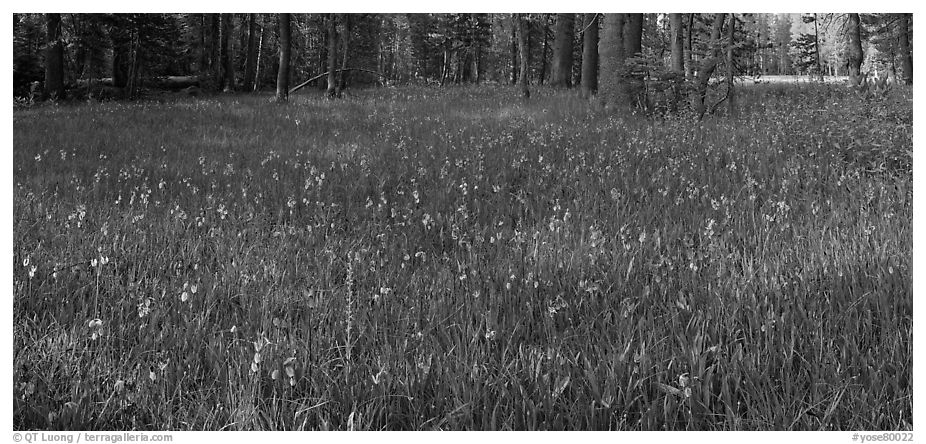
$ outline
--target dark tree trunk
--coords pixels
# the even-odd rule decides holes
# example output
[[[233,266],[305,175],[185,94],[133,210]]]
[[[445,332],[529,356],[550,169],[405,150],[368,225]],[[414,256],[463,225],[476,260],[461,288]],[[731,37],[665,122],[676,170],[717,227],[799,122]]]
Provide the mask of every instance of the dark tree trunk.
[[[542,28],[543,40],[541,56],[540,72],[538,81],[539,85],[543,85],[546,79],[547,73],[547,58],[549,43],[549,14],[542,14],[543,18],[543,26]]]
[[[900,28],[900,34],[899,39],[902,62],[902,70],[903,80],[906,85],[913,85],[913,55],[911,47],[910,29],[912,25],[912,13],[902,13],[899,24]]]
[[[209,14],[210,26],[210,59],[209,63],[210,69],[210,75],[213,81],[212,86],[217,89],[221,84],[222,76],[221,78],[222,68],[220,60],[220,25],[219,14],[215,13]]]
[[[232,91],[234,88],[234,72],[233,57],[231,56],[230,45],[233,26],[232,22],[233,14],[221,14],[221,56],[223,68],[223,91]]]
[[[528,79],[530,63],[530,57],[528,37],[528,23],[523,14],[516,14],[520,70],[518,80],[518,84],[521,92],[521,96],[526,99],[530,96]]]
[[[327,83],[327,97],[336,97],[337,82],[336,73],[336,50],[337,42],[336,15],[333,13],[328,13],[328,55],[328,61],[327,66],[328,70]]]
[[[599,43],[599,55],[601,66],[601,73],[599,77],[599,96],[606,105],[623,106],[627,104],[624,87],[624,26],[625,14],[621,13],[614,14],[604,14],[603,33],[602,38]]]
[[[642,30],[644,14],[640,13],[635,13],[631,14],[627,14],[627,22],[624,28],[624,50],[625,58],[633,58],[637,59],[642,57]],[[627,78],[626,84],[627,88],[627,96],[631,101],[634,106],[646,109],[647,105],[644,84],[644,73],[634,67],[637,63],[633,63],[630,68],[625,70]]]
[[[554,35],[553,73],[552,86],[557,87],[568,87],[572,86],[573,49],[575,14],[557,14]]]
[[[205,73],[208,69],[208,51],[206,41],[206,14],[199,14],[200,21],[199,34],[199,67],[198,67],[200,74]]]
[[[861,43],[861,21],[858,13],[850,13],[848,19],[848,52],[847,56],[850,81],[854,84],[858,84],[861,71],[861,67],[863,60],[863,53]]]
[[[64,57],[63,46],[61,42],[61,16],[57,13],[48,13],[46,16],[46,37],[45,64],[44,99],[57,99],[64,98],[65,91],[64,86]]]
[[[518,59],[519,55],[518,50],[518,35],[519,23],[517,18],[517,14],[512,14],[512,27],[510,51],[511,57],[511,69],[510,82],[513,86],[517,83],[519,70],[518,69]]]
[[[693,108],[700,118],[706,113],[706,98],[708,83],[719,62],[722,52],[722,48],[720,43],[721,39],[723,24],[725,20],[726,14],[716,12],[711,30],[710,39],[711,54],[701,60],[697,74],[696,85],[693,95]]]
[[[341,66],[342,71],[339,73],[338,80],[337,96],[340,97],[343,90],[346,89],[347,83],[347,76],[348,74],[346,70],[348,62],[349,43],[351,31],[351,19],[350,14],[342,14],[341,16],[343,24],[343,32],[341,37],[342,45],[342,50],[341,57],[342,61]]]
[[[677,111],[679,98],[681,97],[682,89],[685,79],[684,48],[684,34],[681,13],[672,13],[669,15],[670,23],[671,71],[672,75],[672,87],[673,91],[671,105],[672,111]]]
[[[598,90],[598,52],[599,30],[599,14],[585,14],[583,21],[584,30],[583,39],[582,69],[581,80],[582,93],[586,98],[591,96]]]
[[[289,82],[289,76],[291,49],[291,40],[290,17],[290,13],[281,13],[278,15],[279,27],[279,38],[280,50],[279,67],[277,75],[277,84],[276,99],[279,103],[288,101]]]
[[[247,43],[245,69],[244,80],[244,89],[250,91],[254,89],[254,82],[256,74],[257,45],[256,24],[256,14],[250,13],[248,16],[248,22]]]
[[[815,54],[816,64],[818,76],[820,81],[824,81],[824,70],[823,72],[820,56],[819,37],[818,24],[817,22],[818,18],[816,13],[813,14],[814,23],[814,27],[815,35],[814,33]]]

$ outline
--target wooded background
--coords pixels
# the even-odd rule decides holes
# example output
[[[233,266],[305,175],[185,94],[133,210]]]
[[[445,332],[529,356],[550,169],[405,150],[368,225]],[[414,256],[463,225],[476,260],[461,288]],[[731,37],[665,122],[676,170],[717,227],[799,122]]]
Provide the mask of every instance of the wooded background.
[[[492,82],[518,84],[526,97],[530,84],[581,89],[586,96],[600,91],[606,101],[644,107],[676,107],[682,95],[696,111],[701,106],[711,78],[721,76],[731,85],[735,76],[787,75],[850,76],[857,82],[862,73],[912,84],[912,14],[702,14],[548,14],[243,14],[217,13],[153,14],[14,14],[14,96],[38,98],[134,98],[148,90],[186,89],[188,93],[277,89],[280,101],[297,85],[320,89],[337,98],[347,86],[420,84],[439,85]]]

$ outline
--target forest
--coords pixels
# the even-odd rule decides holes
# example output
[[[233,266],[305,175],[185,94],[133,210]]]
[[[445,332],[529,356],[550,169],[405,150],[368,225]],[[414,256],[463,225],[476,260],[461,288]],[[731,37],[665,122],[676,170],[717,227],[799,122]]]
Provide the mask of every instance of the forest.
[[[511,14],[173,13],[139,14],[16,13],[13,18],[12,282],[13,340],[12,422],[15,430],[154,431],[412,430],[881,431],[913,434],[913,82],[912,13],[517,13]]]
[[[659,106],[659,96],[676,95],[687,85],[701,94],[716,71],[732,77],[781,75],[858,77],[862,73],[912,85],[912,14],[653,14],[494,14],[14,14],[14,95],[19,97],[134,98],[154,90],[185,89],[188,93],[277,90],[278,100],[306,85],[336,97],[349,85],[531,84],[580,89],[587,95],[598,91],[599,71],[606,71],[603,95],[631,94],[616,101]]]

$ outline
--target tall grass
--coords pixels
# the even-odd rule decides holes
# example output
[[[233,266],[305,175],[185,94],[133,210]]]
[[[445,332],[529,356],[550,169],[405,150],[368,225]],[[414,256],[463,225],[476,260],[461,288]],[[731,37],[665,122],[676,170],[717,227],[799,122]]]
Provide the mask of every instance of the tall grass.
[[[642,429],[646,430],[777,429],[899,429],[912,427],[912,103],[909,89],[874,97],[849,93],[843,87],[766,85],[743,89],[738,119],[648,118],[616,115],[569,95],[541,89],[526,103],[505,87],[363,90],[340,102],[302,95],[283,107],[265,97],[225,96],[203,100],[38,107],[14,111],[14,427],[21,429]]]

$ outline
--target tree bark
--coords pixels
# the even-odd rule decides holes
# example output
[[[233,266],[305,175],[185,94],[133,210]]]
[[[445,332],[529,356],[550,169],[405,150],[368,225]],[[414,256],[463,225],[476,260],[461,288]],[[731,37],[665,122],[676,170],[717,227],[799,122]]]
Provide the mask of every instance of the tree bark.
[[[624,44],[625,66],[627,58],[639,59],[642,55],[642,29],[644,14],[640,13],[635,13],[631,14],[627,14],[627,21],[625,27]],[[627,88],[627,96],[631,101],[632,105],[640,108],[647,109],[647,104],[646,95],[644,87],[644,74],[637,70],[633,69],[634,63],[624,71],[627,78],[625,84]]]
[[[289,83],[289,76],[291,45],[290,13],[281,13],[278,15],[279,27],[280,53],[279,63],[279,67],[277,75],[277,82],[276,101],[285,103],[288,99]]]
[[[516,14],[520,69],[518,80],[518,84],[523,98],[529,98],[530,95],[528,83],[528,79],[530,63],[530,56],[528,42],[528,23],[523,14]]]
[[[693,53],[692,48],[694,29],[694,19],[695,13],[688,13],[688,22],[686,27],[687,37],[685,45],[684,61],[685,75],[685,79],[688,80],[692,79],[694,75]]]
[[[518,68],[518,59],[519,55],[518,48],[518,34],[519,24],[517,14],[512,14],[511,25],[512,30],[510,38],[510,56],[511,63],[510,84],[514,85],[517,84],[519,71]]]
[[[257,42],[256,29],[256,14],[250,13],[248,16],[248,24],[247,41],[246,58],[244,80],[244,86],[245,90],[252,91],[254,88],[254,81],[256,74],[256,55],[257,50],[256,46]]]
[[[222,79],[221,75],[222,67],[220,60],[220,46],[219,42],[220,36],[220,22],[219,18],[220,14],[214,13],[209,13],[210,29],[210,57],[209,64],[211,77],[213,82],[211,86],[215,89],[220,87]]]
[[[599,32],[599,14],[595,13],[585,15],[583,22],[584,27],[581,84],[583,96],[587,98],[592,96],[598,90],[598,54]]]
[[[206,14],[201,13],[199,16],[200,20],[199,37],[199,73],[205,73],[208,69],[208,54],[206,42]]]
[[[233,27],[232,23],[233,15],[226,13],[221,15],[221,54],[223,69],[223,91],[232,91],[234,88],[234,67],[230,49],[232,31]]]
[[[599,77],[599,96],[606,105],[614,105],[621,106],[626,105],[623,74],[624,70],[624,43],[623,32],[625,14],[619,13],[613,14],[604,14],[603,33],[602,38],[599,43],[599,56],[601,67],[601,73]]]
[[[735,57],[735,40],[734,42],[736,20],[735,15],[731,12],[729,15],[727,47],[726,61],[727,69],[727,76],[726,80],[727,86],[727,99],[728,116],[732,117],[736,117],[738,113],[735,85],[734,86],[735,74],[734,67]]]
[[[543,25],[542,29],[543,39],[539,77],[538,81],[539,85],[543,85],[547,76],[547,56],[549,45],[549,14],[540,14],[543,18]]]
[[[823,72],[820,56],[819,37],[818,24],[817,22],[818,18],[816,13],[813,14],[814,24],[814,28],[815,32],[814,36],[815,52],[816,63],[818,75],[821,82],[824,81],[824,70]]]
[[[61,42],[61,16],[57,13],[48,13],[46,16],[46,40],[47,46],[45,52],[45,64],[44,99],[59,99],[64,98],[65,91],[64,86],[64,59],[63,46]]]
[[[341,71],[339,72],[338,79],[337,96],[340,97],[343,90],[346,89],[347,83],[347,71],[349,44],[351,29],[351,20],[349,14],[342,14],[341,17],[343,25],[343,32],[341,37],[342,45],[342,50],[341,57],[342,61],[341,66]]]
[[[906,85],[913,85],[913,54],[911,48],[910,28],[912,25],[912,13],[902,13],[899,24],[900,28],[900,34],[899,39],[902,62],[902,70],[903,80]]]
[[[572,84],[573,47],[575,14],[557,14],[556,19],[554,35],[554,44],[552,86],[569,88]]]
[[[679,98],[680,98],[685,78],[684,49],[684,36],[681,13],[669,13],[670,25],[671,68],[672,78],[672,100],[670,104],[672,111],[677,111]]]
[[[858,13],[850,13],[848,19],[848,52],[847,56],[850,81],[854,84],[858,84],[861,71],[861,67],[863,60],[863,53],[861,43],[861,21]]]
[[[708,83],[713,73],[716,68],[722,53],[722,48],[720,44],[722,30],[726,15],[723,13],[715,13],[714,20],[711,30],[710,39],[711,55],[702,59],[698,70],[695,90],[693,94],[693,107],[699,118],[702,118],[706,111],[706,106],[705,102],[706,98]]]
[[[329,98],[335,97],[337,91],[336,64],[336,50],[337,42],[336,15],[333,13],[328,13],[328,55],[328,69],[329,73],[327,79],[327,89],[326,93]]]
[[[258,40],[257,51],[257,55],[255,63],[255,67],[254,80],[253,84],[252,91],[258,91],[260,87],[261,81],[261,62],[263,51],[262,52],[263,44],[263,40],[265,29],[264,25],[260,25],[260,35]]]

